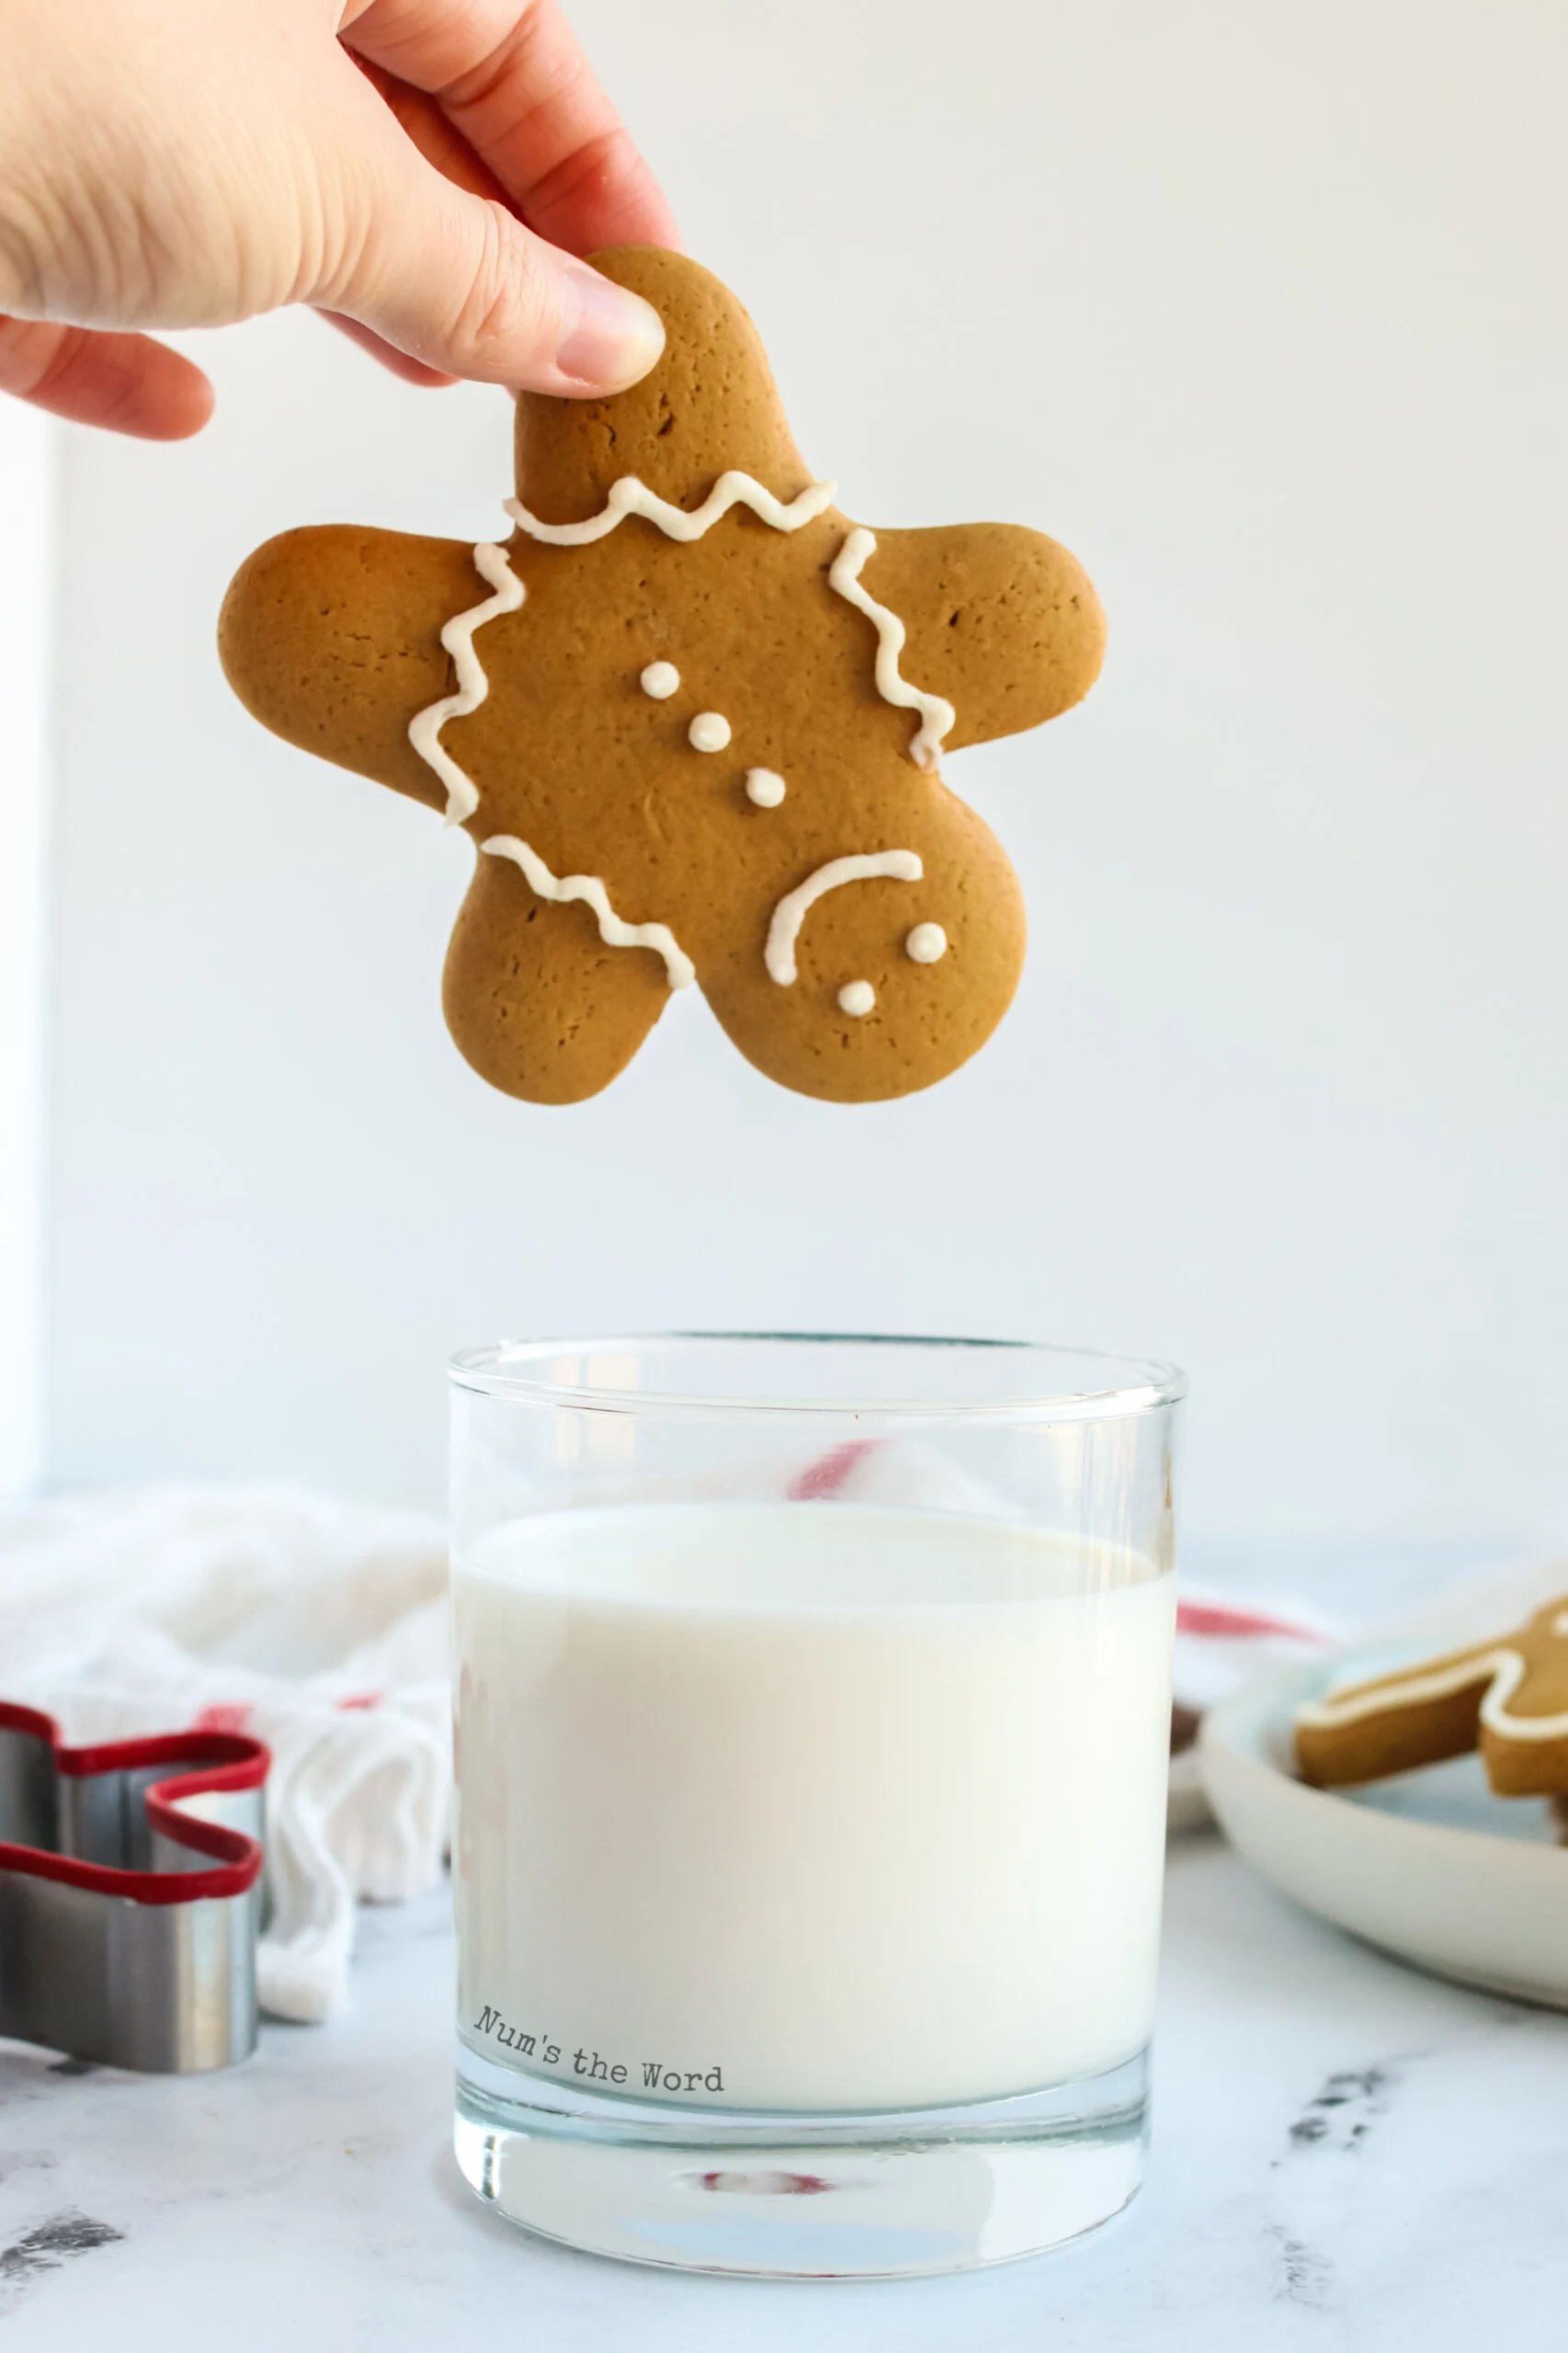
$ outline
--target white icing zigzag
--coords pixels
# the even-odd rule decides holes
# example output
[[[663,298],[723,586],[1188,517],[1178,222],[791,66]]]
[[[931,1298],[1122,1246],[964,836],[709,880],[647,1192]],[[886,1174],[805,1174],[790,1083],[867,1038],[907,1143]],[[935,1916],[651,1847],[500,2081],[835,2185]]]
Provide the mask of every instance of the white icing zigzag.
[[[485,700],[489,682],[473,647],[473,631],[486,621],[520,608],[525,601],[526,588],[511,569],[505,549],[494,543],[481,543],[472,550],[475,568],[494,592],[489,598],[447,621],[440,633],[440,642],[455,663],[459,690],[426,706],[408,723],[408,737],[414,748],[441,779],[448,790],[447,825],[463,823],[478,806],[480,795],[474,783],[441,746],[439,733],[448,720],[471,714]]]
[[[446,622],[440,640],[458,669],[459,690],[426,707],[409,722],[410,744],[448,786],[447,824],[461,824],[478,808],[478,788],[439,744],[439,732],[449,719],[469,715],[481,706],[488,692],[488,678],[473,646],[473,631],[487,620],[522,607],[527,591],[511,568],[504,550],[493,543],[480,543],[473,551],[474,566],[495,591],[491,597]],[[594,908],[602,939],[615,947],[647,947],[663,956],[670,988],[684,988],[695,979],[695,969],[666,926],[656,923],[631,926],[615,913],[602,880],[588,876],[557,877],[529,846],[514,836],[495,835],[480,845],[484,852],[513,858],[538,896],[555,903],[582,900]]]
[[[553,525],[540,520],[516,497],[504,502],[515,524],[538,541],[557,546],[585,546],[609,534],[629,513],[640,515],[675,540],[694,542],[739,503],[774,529],[791,533],[822,514],[835,496],[833,482],[813,483],[785,503],[742,471],[724,472],[699,507],[688,513],[656,495],[633,475],[613,483],[601,513],[578,523]],[[488,694],[488,678],[473,646],[474,632],[483,623],[522,607],[527,593],[500,545],[485,542],[473,549],[474,566],[494,593],[446,622],[440,639],[457,669],[458,690],[426,706],[409,722],[408,740],[448,788],[447,824],[463,824],[480,805],[479,790],[439,743],[445,722],[475,712]],[[892,705],[919,711],[922,722],[910,746],[910,757],[922,767],[934,768],[941,742],[957,716],[950,702],[910,686],[897,665],[907,635],[901,619],[869,595],[858,577],[877,541],[869,528],[852,528],[828,572],[832,588],[872,620],[879,637],[874,674],[879,693]],[[690,985],[696,970],[665,924],[629,924],[616,914],[600,878],[579,875],[558,878],[530,847],[515,835],[494,835],[480,845],[486,853],[514,859],[539,897],[556,903],[582,900],[593,909],[607,945],[649,948],[663,956],[671,989]],[[915,852],[894,850],[832,860],[778,903],[772,916],[765,955],[770,977],[785,985],[796,979],[795,946],[805,913],[824,892],[851,881],[879,878],[920,880],[924,870]]]
[[[923,722],[910,746],[910,756],[918,767],[935,768],[942,738],[955,723],[955,708],[944,699],[915,688],[902,677],[897,660],[905,642],[905,627],[896,614],[872,597],[859,580],[860,571],[878,545],[873,532],[862,526],[850,530],[829,572],[830,585],[873,621],[880,637],[874,674],[879,693],[889,704],[920,711]]]
[[[770,977],[780,985],[791,985],[797,978],[796,946],[804,916],[813,904],[826,892],[852,881],[873,879],[921,880],[924,872],[920,856],[904,848],[878,853],[846,856],[829,861],[778,903],[772,916],[764,956]]]
[[[527,843],[512,835],[494,835],[480,845],[484,853],[512,859],[521,870],[530,888],[540,898],[558,904],[585,901],[596,913],[600,936],[608,945],[619,948],[645,948],[659,953],[665,961],[668,984],[672,990],[687,987],[695,980],[695,965],[680,948],[668,926],[659,923],[629,924],[615,913],[603,881],[597,877],[579,875],[558,878]]]
[[[785,504],[743,471],[722,472],[703,504],[690,513],[665,500],[633,476],[621,477],[609,487],[605,506],[594,517],[572,524],[546,524],[516,497],[505,501],[506,512],[523,531],[545,544],[574,548],[596,542],[616,529],[628,514],[640,515],[672,539],[687,543],[699,540],[736,504],[744,504],[771,527],[790,533],[818,517],[831,504],[836,486],[833,482],[815,483]],[[923,721],[911,746],[911,757],[922,767],[934,767],[943,736],[950,730],[957,714],[946,699],[915,688],[902,677],[897,662],[907,635],[900,618],[869,596],[858,575],[877,545],[873,532],[862,526],[850,530],[829,572],[830,585],[873,621],[880,638],[875,670],[878,691],[892,706],[918,710]]]
[[[790,533],[817,517],[832,502],[837,484],[828,482],[812,483],[786,504],[743,471],[723,472],[700,506],[687,513],[649,490],[636,476],[621,477],[610,486],[604,508],[596,516],[576,523],[549,524],[537,517],[516,497],[505,501],[506,511],[525,533],[547,545],[582,547],[606,537],[630,514],[640,515],[673,540],[688,543],[699,540],[736,504],[744,504],[772,528]]]

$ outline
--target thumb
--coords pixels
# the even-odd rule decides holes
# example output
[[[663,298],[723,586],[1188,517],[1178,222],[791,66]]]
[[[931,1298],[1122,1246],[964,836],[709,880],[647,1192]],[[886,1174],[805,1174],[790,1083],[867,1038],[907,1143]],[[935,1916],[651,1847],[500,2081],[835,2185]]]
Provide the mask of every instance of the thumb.
[[[654,308],[527,230],[503,202],[461,189],[438,172],[398,132],[378,142],[377,169],[362,188],[363,211],[346,267],[311,298],[358,323],[430,369],[459,377],[537,392],[588,398],[621,390],[646,375],[664,349],[665,328]]]

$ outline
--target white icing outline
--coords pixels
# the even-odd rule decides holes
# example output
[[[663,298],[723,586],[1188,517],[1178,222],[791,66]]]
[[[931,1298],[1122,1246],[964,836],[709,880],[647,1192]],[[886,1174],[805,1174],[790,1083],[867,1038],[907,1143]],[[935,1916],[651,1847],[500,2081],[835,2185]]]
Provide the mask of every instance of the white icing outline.
[[[514,524],[540,543],[567,547],[587,546],[608,535],[630,514],[641,515],[675,541],[695,542],[739,503],[773,529],[793,533],[831,506],[837,486],[832,482],[812,483],[786,503],[739,470],[728,470],[695,511],[676,507],[631,474],[611,484],[600,513],[577,523],[543,523],[516,496],[503,502]],[[485,700],[490,684],[472,641],[483,623],[523,607],[527,592],[499,544],[482,541],[472,549],[474,567],[494,591],[488,598],[447,620],[439,641],[456,666],[459,688],[414,714],[406,731],[413,748],[447,787],[446,824],[464,824],[480,806],[479,789],[439,743],[447,721],[472,714]],[[920,767],[935,768],[941,742],[957,719],[952,704],[903,680],[897,663],[907,635],[901,619],[869,595],[858,576],[878,544],[871,529],[853,527],[829,569],[830,587],[871,620],[879,635],[874,676],[879,695],[894,707],[919,711],[921,720],[909,756]],[[663,923],[629,924],[616,914],[600,878],[580,875],[558,878],[528,844],[513,835],[494,835],[480,845],[483,852],[514,859],[539,897],[553,903],[584,902],[595,911],[601,938],[610,946],[648,948],[662,956],[671,989],[690,985],[696,968]],[[851,881],[877,879],[921,880],[925,870],[915,852],[892,850],[832,859],[778,902],[770,921],[764,961],[775,983],[790,985],[797,976],[795,949],[804,915],[821,895]]]
[[[1336,1699],[1334,1695],[1299,1709],[1297,1722],[1316,1729],[1332,1729],[1357,1722],[1391,1707],[1403,1708],[1447,1697],[1487,1677],[1488,1687],[1480,1709],[1480,1722],[1507,1739],[1541,1742],[1568,1737],[1568,1711],[1548,1718],[1511,1715],[1508,1706],[1527,1673],[1526,1660],[1506,1642],[1495,1649],[1470,1654],[1448,1667],[1433,1672],[1381,1679],[1373,1686],[1354,1688]],[[1555,1617],[1550,1631],[1558,1637],[1568,1636],[1568,1608]]]
[[[646,948],[659,954],[665,961],[668,984],[672,991],[688,986],[696,979],[695,968],[666,925],[656,922],[631,925],[615,913],[602,879],[577,874],[559,879],[528,844],[513,835],[493,835],[480,845],[483,853],[509,858],[519,866],[531,889],[541,898],[558,904],[581,900],[596,913],[601,939],[616,948]]]
[[[549,524],[538,517],[517,497],[506,499],[504,507],[515,523],[530,537],[549,546],[577,547],[594,543],[612,532],[628,515],[638,514],[673,540],[687,543],[699,540],[736,504],[744,504],[773,529],[791,533],[817,517],[834,501],[836,483],[816,482],[785,503],[746,473],[733,469],[721,474],[705,501],[695,510],[684,510],[654,494],[634,475],[622,476],[609,486],[605,506],[597,515],[576,523]]]
[[[922,880],[924,869],[918,855],[904,848],[881,852],[846,856],[825,863],[778,903],[772,915],[764,953],[768,975],[779,985],[791,985],[797,978],[795,949],[805,915],[822,895],[852,881],[875,879]]]
[[[494,543],[479,543],[473,550],[474,565],[494,592],[488,600],[450,619],[441,630],[441,643],[456,664],[460,689],[423,709],[409,723],[408,735],[413,747],[448,786],[447,824],[462,824],[479,806],[479,789],[439,744],[439,730],[449,719],[471,714],[482,705],[488,692],[488,678],[473,646],[473,631],[500,613],[519,609],[526,598],[525,585],[513,572],[505,550]],[[695,968],[667,926],[659,923],[631,925],[616,915],[601,879],[579,875],[558,878],[529,846],[514,835],[494,835],[479,846],[483,852],[514,859],[538,896],[552,903],[585,902],[596,914],[601,938],[610,946],[648,948],[663,957],[671,990],[687,987],[695,980]]]
[[[898,658],[907,639],[904,625],[896,614],[870,596],[858,575],[878,544],[874,533],[864,526],[851,529],[829,571],[829,585],[874,622],[879,640],[875,664],[875,681],[881,699],[893,706],[920,711],[923,722],[909,746],[909,756],[918,767],[935,769],[942,740],[956,722],[955,707],[943,698],[919,690],[901,676]]]
[[[449,619],[441,629],[440,642],[456,665],[459,690],[427,705],[410,721],[406,733],[413,747],[445,784],[449,797],[444,821],[449,827],[464,822],[479,805],[479,789],[439,744],[440,730],[449,720],[472,714],[487,698],[489,680],[472,644],[475,629],[502,614],[521,608],[526,597],[526,587],[512,570],[505,550],[494,542],[476,544],[472,553],[475,568],[495,593],[483,602]]]

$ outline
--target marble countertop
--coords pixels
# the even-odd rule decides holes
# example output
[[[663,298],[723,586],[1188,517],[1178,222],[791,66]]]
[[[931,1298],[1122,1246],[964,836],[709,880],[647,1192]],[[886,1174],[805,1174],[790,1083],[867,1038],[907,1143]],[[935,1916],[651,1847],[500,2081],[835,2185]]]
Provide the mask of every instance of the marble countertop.
[[[218,2077],[137,2080],[0,2043],[0,2353],[171,2353],[211,2340],[217,2353],[515,2345],[547,2353],[796,2353],[803,2328],[822,2353],[878,2344],[903,2353],[1285,2353],[1286,2348],[1470,2347],[1568,2310],[1568,2018],[1449,1987],[1387,1961],[1290,1907],[1207,1834],[1172,1847],[1151,2176],[1130,2213],[1077,2247],[987,2274],[913,2283],[795,2286],[688,2278],[612,2264],[533,2241],[482,2209],[459,2178],[448,2145],[451,1941],[445,1894],[365,1915],[352,2008],[324,2029],[267,2026],[252,2062]]]

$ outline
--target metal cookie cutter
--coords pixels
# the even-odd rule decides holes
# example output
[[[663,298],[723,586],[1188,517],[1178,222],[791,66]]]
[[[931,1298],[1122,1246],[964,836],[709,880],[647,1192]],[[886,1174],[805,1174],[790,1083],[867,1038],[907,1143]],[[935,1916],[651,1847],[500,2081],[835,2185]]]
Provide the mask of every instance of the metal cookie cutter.
[[[259,1922],[264,1786],[270,1759],[263,1745],[241,1734],[191,1731],[91,1747],[64,1746],[50,1715],[0,1701],[0,2034],[46,2045],[76,2058],[143,2072],[179,2073],[215,2070],[248,2056],[256,2042],[256,1941]]]

